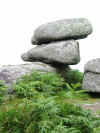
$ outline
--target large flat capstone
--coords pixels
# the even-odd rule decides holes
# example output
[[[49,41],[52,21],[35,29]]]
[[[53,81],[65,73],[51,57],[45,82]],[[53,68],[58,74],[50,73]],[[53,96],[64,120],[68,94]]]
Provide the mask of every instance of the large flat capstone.
[[[86,19],[84,18],[79,18],[77,19],[67,19],[55,21],[50,23],[44,24],[40,26],[36,29],[32,38],[32,42],[33,44],[37,44],[37,45],[42,43],[54,41],[61,40],[79,39],[85,38],[86,37],[90,34],[91,34],[93,30],[92,27],[91,23]]]

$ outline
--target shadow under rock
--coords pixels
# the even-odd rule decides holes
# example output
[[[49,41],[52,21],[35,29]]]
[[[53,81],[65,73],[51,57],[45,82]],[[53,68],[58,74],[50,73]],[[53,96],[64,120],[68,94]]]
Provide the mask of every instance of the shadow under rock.
[[[93,98],[100,98],[100,92],[88,92],[88,95],[92,96],[90,97]]]

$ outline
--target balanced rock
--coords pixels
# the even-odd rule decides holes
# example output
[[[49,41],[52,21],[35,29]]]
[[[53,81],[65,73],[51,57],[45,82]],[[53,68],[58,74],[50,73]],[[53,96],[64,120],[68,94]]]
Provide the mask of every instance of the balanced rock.
[[[10,65],[2,66],[0,69],[0,80],[3,80],[8,87],[9,85],[9,89],[8,91],[9,93],[13,91],[12,89],[13,87],[13,83],[15,83],[18,79],[24,75],[33,71],[40,70],[38,71],[45,72],[56,72],[56,68],[50,66],[46,64],[38,62],[34,62],[36,63],[31,63],[16,65]]]
[[[38,61],[39,61],[49,64],[57,64],[70,65],[77,64],[80,60],[79,46],[78,42],[73,40],[68,40],[70,41],[66,41],[54,42],[50,43],[47,45],[43,44],[45,45],[40,45],[30,50],[26,53],[22,54],[21,58],[25,61],[33,62]]]
[[[45,24],[42,25],[36,29],[33,37],[32,38],[32,43],[34,44],[38,44],[36,45],[43,43],[54,41],[63,40],[77,39],[81,39],[86,37],[90,34],[92,33],[92,27],[91,23],[86,19],[84,18],[81,18],[77,19],[68,19],[60,20]]]
[[[100,58],[96,58],[98,59],[94,59],[88,62],[87,61],[87,65],[86,63],[84,70],[85,68],[84,72],[85,70],[84,74],[83,83],[83,87],[82,88],[90,92],[100,92]]]

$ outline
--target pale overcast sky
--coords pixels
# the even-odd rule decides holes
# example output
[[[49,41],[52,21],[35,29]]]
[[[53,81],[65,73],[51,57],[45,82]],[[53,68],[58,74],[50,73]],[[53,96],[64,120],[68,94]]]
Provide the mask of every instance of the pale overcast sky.
[[[32,45],[31,44],[31,38],[35,29],[36,28],[40,25],[44,23],[49,22],[60,19],[74,18],[78,18],[80,17],[89,19],[93,26],[93,33],[90,35],[85,39],[80,40],[79,39],[81,60],[79,64],[74,66],[74,68],[77,68],[83,71],[84,65],[88,60],[95,58],[99,58],[100,56],[100,1],[98,0],[0,0],[0,65],[14,64],[18,64],[25,63],[21,60],[20,55],[24,52],[25,52],[34,46]]]

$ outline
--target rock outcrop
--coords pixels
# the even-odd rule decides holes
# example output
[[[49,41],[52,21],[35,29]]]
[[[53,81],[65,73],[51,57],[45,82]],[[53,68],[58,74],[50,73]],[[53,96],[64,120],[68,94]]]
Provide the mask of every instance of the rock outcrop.
[[[61,75],[66,78],[65,74],[63,73],[66,73],[66,68],[70,67],[68,66],[70,65],[74,65],[79,63],[80,61],[80,55],[79,44],[76,40],[80,39],[85,38],[90,34],[91,34],[93,30],[92,27],[91,23],[86,19],[84,18],[81,18],[77,19],[68,19],[60,20],[56,21],[41,25],[36,29],[32,38],[32,44],[35,45],[39,45],[25,53],[21,55],[22,60],[30,62],[40,61],[44,63],[46,63],[53,66],[54,67],[58,70],[60,70]],[[84,82],[88,83],[87,75],[86,73],[84,77]],[[83,85],[85,89],[86,87],[88,87]],[[62,70],[62,74],[61,72]]]
[[[3,80],[5,83],[9,88],[8,93],[9,91],[9,93],[13,91],[13,84],[16,83],[17,80],[26,74],[31,73],[33,71],[37,71],[37,70],[41,72],[56,72],[62,75],[64,74],[62,69],[60,68],[61,69],[56,69],[55,67],[39,62],[33,62],[35,63],[31,63],[16,65],[8,65],[0,67],[0,80]],[[69,70],[70,69],[68,66],[66,70]]]
[[[96,58],[98,59],[94,59],[89,61],[85,64],[84,72],[83,85],[83,89],[84,89],[90,92],[99,92],[100,94],[100,58]]]
[[[22,59],[22,60],[30,62],[40,61],[45,63],[54,65],[56,66],[55,64],[59,65],[59,67],[63,65],[65,69],[68,65],[71,65],[78,64],[80,60],[80,54],[79,47],[79,43],[76,41],[74,40],[84,38],[91,34],[93,30],[92,27],[91,23],[86,19],[84,18],[81,18],[77,19],[68,19],[60,20],[56,21],[41,25],[36,29],[32,38],[32,43],[35,45],[40,45],[36,47],[21,55]]]
[[[79,43],[75,40],[81,39],[86,37],[90,34],[92,33],[92,26],[88,20],[83,18],[79,18],[81,19],[68,19],[60,20],[42,25],[35,30],[34,35],[32,38],[32,42],[34,45],[38,45],[38,46],[21,55],[21,57],[24,61],[31,62],[33,63],[21,65],[9,66],[4,66],[1,68],[0,69],[0,80],[4,80],[6,84],[10,86],[9,92],[13,91],[12,89],[13,83],[15,83],[17,79],[33,70],[38,70],[48,72],[48,71],[52,72],[56,72],[58,73],[65,78],[66,78],[67,74],[67,70],[68,72],[70,69],[69,65],[71,65],[78,64],[80,61],[80,56]],[[41,62],[42,63],[37,63],[37,62]]]

